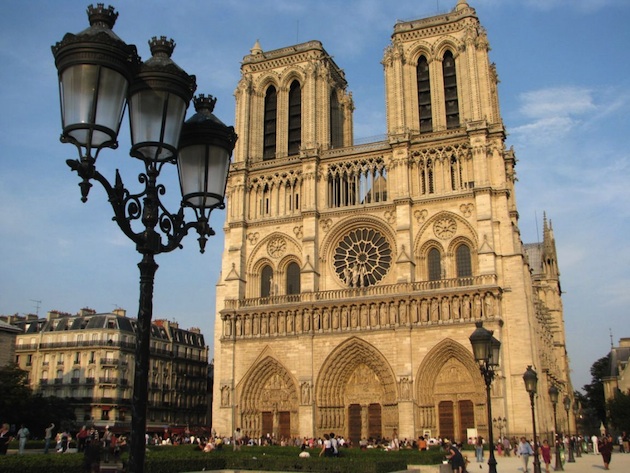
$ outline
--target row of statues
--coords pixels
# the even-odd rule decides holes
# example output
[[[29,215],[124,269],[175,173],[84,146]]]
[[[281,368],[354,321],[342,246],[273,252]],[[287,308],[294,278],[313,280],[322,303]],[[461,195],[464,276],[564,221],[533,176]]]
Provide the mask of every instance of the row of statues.
[[[223,321],[223,337],[233,337],[274,335],[355,329],[369,329],[414,324],[438,323],[453,320],[475,320],[483,317],[490,318],[499,315],[499,297],[491,292],[483,294],[456,296],[449,296],[375,303],[354,304],[329,308],[306,308],[284,311],[274,311],[241,315],[224,313],[222,317]]]

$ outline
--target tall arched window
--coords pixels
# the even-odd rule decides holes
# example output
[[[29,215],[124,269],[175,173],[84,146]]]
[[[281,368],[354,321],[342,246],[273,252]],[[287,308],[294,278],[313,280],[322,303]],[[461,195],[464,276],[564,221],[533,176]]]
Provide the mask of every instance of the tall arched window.
[[[455,61],[452,52],[448,51],[444,55],[442,63],[443,72],[446,118],[447,129],[456,128],[460,126],[459,117],[458,94]]]
[[[268,265],[267,265],[262,268],[260,283],[261,281],[260,294],[261,297],[268,297],[274,294],[274,289],[273,272],[272,268]]]
[[[432,281],[440,280],[442,271],[441,270],[441,256],[439,250],[435,248],[430,248],[428,255],[428,270],[429,280]]]
[[[343,146],[343,122],[339,102],[337,96],[337,92],[333,90],[330,96],[330,139],[331,147],[335,148]]]
[[[287,268],[286,275],[286,295],[296,294],[300,294],[300,269],[298,264],[292,261]]]
[[[296,80],[291,83],[289,94],[289,117],[288,140],[288,155],[298,155],[301,144],[301,88],[299,82]]]
[[[429,65],[425,56],[421,56],[418,60],[416,75],[417,74],[418,103],[420,126],[420,133],[433,132],[432,121],[431,94],[430,86]]]
[[[263,160],[275,159],[276,149],[276,138],[277,116],[277,93],[274,86],[269,86],[265,95],[264,116],[264,139]]]
[[[472,269],[470,248],[467,245],[463,244],[457,248],[456,253],[456,259],[457,277],[459,278],[468,277],[472,276]]]

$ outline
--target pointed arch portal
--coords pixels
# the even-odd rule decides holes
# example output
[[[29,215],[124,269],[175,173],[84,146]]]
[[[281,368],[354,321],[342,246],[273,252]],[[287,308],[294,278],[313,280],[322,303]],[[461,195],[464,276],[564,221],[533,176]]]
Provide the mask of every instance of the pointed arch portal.
[[[380,437],[398,427],[397,388],[394,374],[385,357],[372,345],[358,338],[351,338],[336,348],[330,355],[324,364],[316,388],[317,416],[316,434],[320,436],[331,432],[340,433],[355,442],[364,437]]]
[[[295,381],[283,365],[272,357],[267,357],[257,364],[255,368],[246,378],[240,395],[239,412],[243,432],[246,436],[257,438],[264,436],[271,436],[277,439],[288,439],[299,435],[298,414],[298,393]]]

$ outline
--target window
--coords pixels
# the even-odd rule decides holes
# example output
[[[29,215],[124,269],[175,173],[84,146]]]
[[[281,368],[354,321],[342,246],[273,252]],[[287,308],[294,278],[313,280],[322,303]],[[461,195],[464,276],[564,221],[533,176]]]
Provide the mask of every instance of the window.
[[[293,262],[287,267],[286,294],[300,294],[300,269],[297,263]]]
[[[467,245],[463,244],[458,247],[456,251],[456,255],[457,277],[459,278],[468,277],[472,276],[472,269],[470,249]]]
[[[337,92],[333,90],[330,97],[330,142],[332,147],[335,148],[343,146],[343,117],[337,96]]]
[[[383,202],[388,200],[387,173],[383,159],[379,158],[371,158],[354,161],[347,161],[330,165],[328,169],[328,207],[333,208]]]
[[[418,61],[416,73],[417,77],[418,101],[418,107],[421,133],[433,132],[432,121],[431,94],[430,86],[429,65],[425,56],[421,56]]]
[[[298,154],[301,144],[301,88],[298,81],[293,81],[290,87],[289,96],[289,114],[288,143],[288,155],[293,155]]]
[[[452,52],[448,51],[444,55],[442,63],[443,71],[444,88],[445,100],[446,120],[447,129],[451,129],[459,127],[459,118],[458,95],[455,62]]]
[[[261,284],[260,293],[261,297],[268,297],[274,293],[274,289],[273,272],[272,268],[267,265],[262,269],[261,276]]]
[[[271,86],[270,85],[265,96],[264,111],[264,139],[263,160],[275,159],[276,149],[276,137],[277,115],[277,93],[275,87]]]
[[[432,281],[441,280],[441,256],[439,250],[435,248],[430,248],[428,255],[428,270],[429,280]]]

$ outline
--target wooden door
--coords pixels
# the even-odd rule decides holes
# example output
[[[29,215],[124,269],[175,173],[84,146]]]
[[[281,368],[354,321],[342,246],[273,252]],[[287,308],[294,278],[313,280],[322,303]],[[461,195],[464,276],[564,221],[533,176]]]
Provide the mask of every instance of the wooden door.
[[[361,438],[362,431],[361,406],[358,404],[351,404],[348,409],[348,416],[349,420],[348,435],[349,439],[353,442],[353,444],[357,445]]]
[[[370,404],[368,408],[368,436],[375,439],[382,438],[382,429],[381,408],[381,404]]]
[[[452,441],[456,440],[455,439],[454,412],[454,406],[452,401],[441,401],[438,406],[439,418],[439,428],[438,435],[443,439],[447,438]]]

